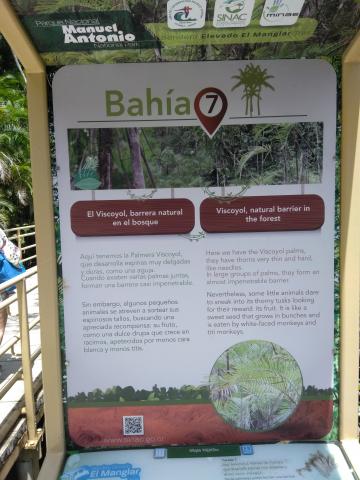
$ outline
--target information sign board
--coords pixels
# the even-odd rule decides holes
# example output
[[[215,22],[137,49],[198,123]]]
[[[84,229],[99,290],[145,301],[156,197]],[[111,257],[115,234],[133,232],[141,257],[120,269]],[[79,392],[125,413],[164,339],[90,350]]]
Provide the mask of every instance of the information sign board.
[[[330,64],[319,60],[249,61],[63,67],[54,77],[53,93],[64,294],[67,412],[69,435],[81,447],[99,447],[318,439],[329,433],[333,422],[334,240],[335,145],[336,141],[336,76]]]

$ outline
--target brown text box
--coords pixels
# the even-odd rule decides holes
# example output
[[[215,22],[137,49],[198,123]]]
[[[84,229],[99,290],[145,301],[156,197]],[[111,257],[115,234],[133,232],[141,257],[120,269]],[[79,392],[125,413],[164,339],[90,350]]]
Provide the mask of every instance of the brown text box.
[[[298,230],[312,230],[319,229],[324,222],[324,203],[321,197],[317,195],[284,195],[282,196],[260,196],[223,199],[208,198],[201,203],[200,210],[200,220],[202,228],[207,232],[212,233],[241,232],[291,231]]]
[[[183,234],[188,233],[194,228],[194,206],[189,199],[152,199],[150,200],[117,200],[83,201],[76,202],[71,208],[71,227],[74,233],[79,236],[157,235],[162,234]]]

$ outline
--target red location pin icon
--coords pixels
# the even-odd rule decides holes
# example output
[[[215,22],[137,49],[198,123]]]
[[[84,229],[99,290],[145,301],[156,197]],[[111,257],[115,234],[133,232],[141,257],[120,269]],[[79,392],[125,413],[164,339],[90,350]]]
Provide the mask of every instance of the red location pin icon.
[[[228,107],[228,102],[225,94],[217,88],[213,87],[207,87],[199,92],[196,96],[194,102],[194,106],[195,112],[203,128],[210,138],[212,138],[220,126]]]

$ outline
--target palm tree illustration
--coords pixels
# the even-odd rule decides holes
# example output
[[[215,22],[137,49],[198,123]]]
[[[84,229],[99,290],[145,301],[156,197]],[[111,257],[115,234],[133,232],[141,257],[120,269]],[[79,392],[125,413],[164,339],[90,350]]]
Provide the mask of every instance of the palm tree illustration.
[[[268,75],[266,67],[262,70],[260,66],[256,66],[252,64],[248,64],[244,69],[239,69],[240,74],[231,77],[239,81],[232,87],[231,91],[232,91],[242,86],[244,87],[244,92],[241,98],[246,100],[246,115],[254,116],[254,101],[256,101],[257,111],[257,115],[261,115],[260,102],[262,100],[261,93],[263,88],[269,88],[274,91],[276,89],[267,81],[274,77],[272,75]]]

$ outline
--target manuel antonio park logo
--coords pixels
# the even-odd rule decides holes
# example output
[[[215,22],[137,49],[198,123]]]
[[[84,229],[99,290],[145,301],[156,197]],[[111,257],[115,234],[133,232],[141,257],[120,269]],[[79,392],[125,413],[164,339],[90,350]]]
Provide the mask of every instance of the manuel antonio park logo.
[[[206,0],[170,0],[167,5],[167,9],[168,25],[170,29],[197,29],[201,28],[205,25],[206,5]]]

